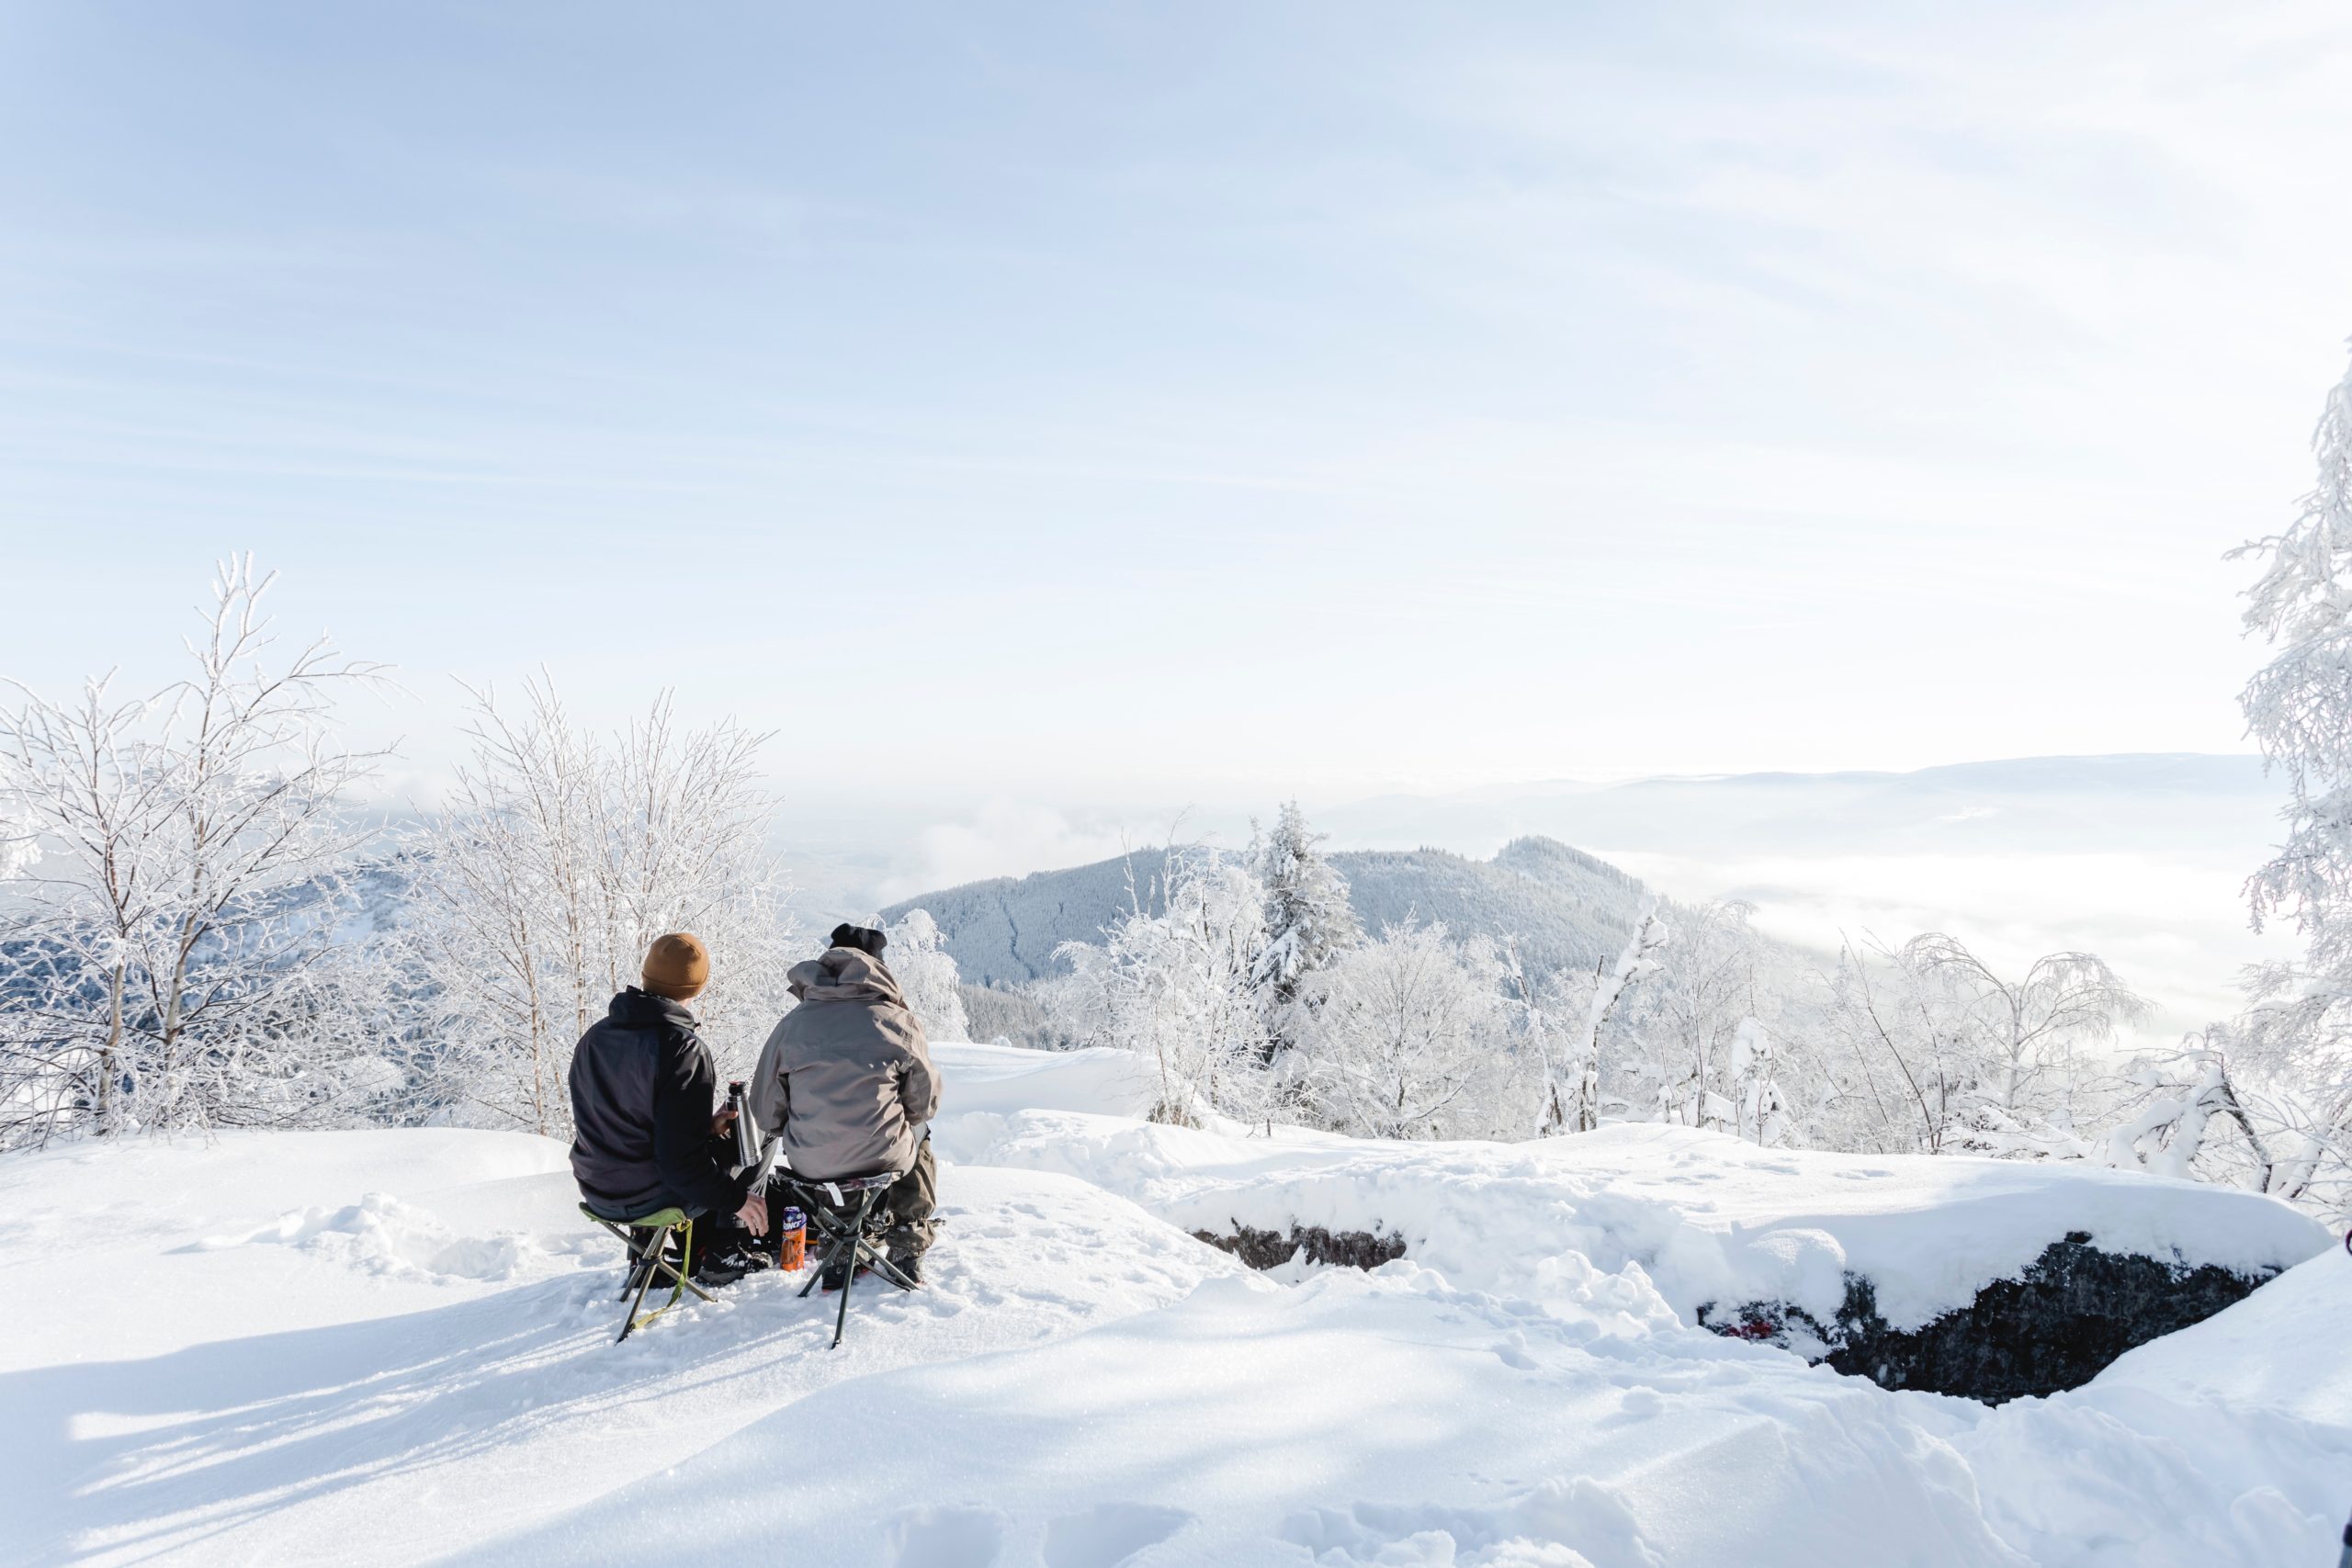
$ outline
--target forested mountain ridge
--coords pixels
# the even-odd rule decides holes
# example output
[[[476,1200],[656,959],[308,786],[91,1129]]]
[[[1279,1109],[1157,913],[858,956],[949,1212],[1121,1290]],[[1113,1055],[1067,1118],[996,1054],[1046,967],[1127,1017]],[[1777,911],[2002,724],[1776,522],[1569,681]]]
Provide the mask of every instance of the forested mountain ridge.
[[[1555,840],[1532,836],[1509,842],[1492,860],[1478,861],[1437,849],[1335,852],[1329,858],[1349,882],[1351,908],[1369,932],[1408,922],[1443,923],[1458,936],[1512,937],[1531,971],[1589,967],[1623,946],[1649,894],[1636,878]],[[1083,866],[976,882],[912,897],[881,911],[889,922],[920,907],[932,914],[966,981],[995,987],[1015,987],[1055,972],[1054,951],[1067,941],[1091,942],[1135,900],[1150,907],[1163,878],[1167,856],[1204,851],[1149,849]]]

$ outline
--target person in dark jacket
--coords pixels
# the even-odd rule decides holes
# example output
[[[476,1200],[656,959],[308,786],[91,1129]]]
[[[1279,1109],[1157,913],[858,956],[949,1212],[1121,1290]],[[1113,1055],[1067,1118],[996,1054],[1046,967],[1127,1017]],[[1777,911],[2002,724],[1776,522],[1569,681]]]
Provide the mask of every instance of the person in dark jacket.
[[[763,1133],[778,1137],[793,1171],[810,1179],[898,1173],[883,1201],[890,1215],[885,1250],[901,1271],[920,1282],[922,1257],[934,1236],[937,1178],[926,1125],[940,1111],[941,1089],[922,1030],[881,956],[888,941],[881,931],[844,924],[834,931],[821,957],[794,966],[787,976],[797,1005],[777,1024],[763,1048],[746,1094],[752,1118]]]
[[[568,1078],[575,1134],[570,1160],[584,1201],[595,1211],[618,1221],[674,1205],[696,1220],[695,1275],[705,1282],[730,1283],[752,1265],[749,1240],[768,1229],[764,1194],[749,1190],[750,1179],[730,1174],[724,1152],[732,1112],[715,1111],[718,1089],[715,1065],[687,1004],[707,985],[710,960],[701,942],[681,932],[654,941],[642,965],[642,984],[616,995],[605,1018],[590,1027],[578,1043]]]

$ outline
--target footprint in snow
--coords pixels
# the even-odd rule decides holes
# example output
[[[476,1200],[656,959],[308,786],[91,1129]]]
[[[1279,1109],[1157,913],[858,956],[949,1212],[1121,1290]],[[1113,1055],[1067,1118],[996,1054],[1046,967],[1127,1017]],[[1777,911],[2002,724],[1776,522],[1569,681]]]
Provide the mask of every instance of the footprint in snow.
[[[886,1528],[886,1540],[892,1551],[893,1568],[986,1568],[996,1562],[1003,1546],[1007,1521],[1005,1516],[992,1509],[949,1506],[911,1509],[895,1516]]]
[[[1046,1568],[1116,1568],[1149,1547],[1169,1540],[1192,1520],[1193,1516],[1180,1509],[1137,1503],[1105,1503],[1085,1512],[1055,1518],[1046,1526],[1043,1552]]]
[[[1490,1348],[1494,1355],[1507,1366],[1521,1371],[1536,1371],[1539,1364],[1527,1351],[1525,1336],[1515,1331],[1507,1340]]]

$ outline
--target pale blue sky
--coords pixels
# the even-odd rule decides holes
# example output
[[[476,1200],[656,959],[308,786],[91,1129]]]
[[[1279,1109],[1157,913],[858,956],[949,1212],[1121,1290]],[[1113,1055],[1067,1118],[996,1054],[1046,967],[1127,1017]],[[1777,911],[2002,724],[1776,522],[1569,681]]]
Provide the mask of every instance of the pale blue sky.
[[[673,683],[687,710],[776,727],[786,783],[1052,799],[1341,796],[1393,786],[1664,770],[1893,766],[2033,752],[2236,748],[2233,540],[2282,522],[2309,477],[2303,440],[2352,329],[2352,18],[2334,6],[1680,6],[8,5],[0,7],[0,670],[51,685],[113,662],[153,672],[216,553],[247,547],[283,570],[283,616],[399,667],[417,696],[367,722],[404,731],[421,774],[444,754],[451,674],[508,682],[544,663],[583,711],[615,716]]]

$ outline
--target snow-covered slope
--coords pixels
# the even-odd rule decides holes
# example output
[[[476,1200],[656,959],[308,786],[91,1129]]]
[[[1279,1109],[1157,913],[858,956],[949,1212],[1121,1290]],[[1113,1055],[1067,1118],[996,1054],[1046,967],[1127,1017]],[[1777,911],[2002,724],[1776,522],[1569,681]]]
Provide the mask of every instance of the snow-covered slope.
[[[1173,1134],[1129,1120],[1129,1063],[955,1046],[941,1051],[954,1115],[938,1127],[946,1227],[922,1294],[866,1297],[840,1351],[826,1351],[829,1307],[767,1276],[614,1345],[616,1249],[577,1216],[560,1147],[526,1136],[430,1132],[286,1134],[57,1152],[0,1163],[0,1293],[17,1306],[0,1348],[0,1461],[23,1504],[0,1511],[0,1562],[636,1564],[669,1561],[1076,1568],[1194,1564],[1507,1563],[1571,1568],[2324,1562],[2352,1493],[2352,1353],[2315,1324],[2341,1322],[2352,1272],[2335,1254],[2304,1265],[2201,1327],[2144,1348],[2075,1393],[2001,1406],[1897,1393],[1691,1327],[1679,1308],[1713,1275],[1807,1266],[1807,1245],[1896,1270],[1946,1249],[1974,1259],[1917,1287],[1925,1302],[2008,1244],[2016,1212],[2081,1199],[2088,1228],[2253,1258],[2300,1245],[2283,1221],[2220,1225],[2182,1189],[2061,1185],[2018,1172],[1736,1162],[1712,1141],[1611,1136],[1579,1154]],[[1420,1236],[1414,1256],[1379,1269],[1250,1273],[1162,1216],[1246,1205],[1360,1217],[1366,1204]]]
[[[948,1235],[922,1294],[869,1299],[843,1348],[829,1354],[831,1303],[791,1299],[798,1280],[755,1276],[712,1305],[691,1304],[616,1348],[617,1247],[579,1215],[561,1146],[512,1134],[410,1132],[263,1134],[19,1157],[0,1168],[0,1296],[15,1305],[0,1346],[0,1470],[28,1506],[0,1509],[0,1562],[326,1563],[411,1563],[574,1508],[662,1471],[827,1385],[910,1364],[961,1361],[1170,1303],[1240,1266],[1122,1201],[1067,1178],[983,1169],[956,1171],[942,1197]]]

